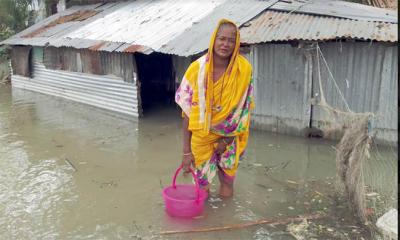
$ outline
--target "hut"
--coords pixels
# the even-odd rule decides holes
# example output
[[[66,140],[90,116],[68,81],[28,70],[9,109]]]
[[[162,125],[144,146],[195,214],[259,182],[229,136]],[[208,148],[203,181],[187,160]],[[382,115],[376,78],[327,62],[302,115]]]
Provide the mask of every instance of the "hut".
[[[155,102],[172,102],[177,80],[194,56],[207,48],[210,34],[218,19],[225,17],[231,18],[240,25],[254,17],[272,4],[271,2],[251,0],[245,2],[236,0],[227,2],[222,0],[201,2],[197,1],[169,0],[161,0],[153,1],[140,0],[136,1],[122,1],[72,6],[39,22],[1,43],[12,46],[11,56],[12,74],[12,86],[61,97],[140,118]],[[246,7],[250,2],[252,7]]]
[[[375,123],[379,139],[389,142],[397,142],[397,14],[393,11],[342,1],[294,0],[287,1],[227,0],[205,1],[161,0],[153,1],[138,0],[112,2],[70,7],[63,11],[41,21],[31,27],[0,43],[12,46],[12,86],[65,98],[137,117],[141,116],[156,103],[172,103],[174,93],[187,66],[207,48],[210,34],[219,18],[229,18],[239,24],[242,38],[242,52],[253,64],[256,106],[252,120],[254,128],[295,135],[303,135],[305,130],[313,128],[322,128],[323,118],[320,109],[314,107],[311,100],[319,95],[318,73],[322,79],[334,78],[336,83],[325,81],[325,92],[328,102],[339,109],[344,107],[335,90],[338,86],[352,110],[358,112],[371,111],[382,117]],[[315,46],[320,48],[329,67],[317,67]]]
[[[397,32],[397,16],[395,11],[341,1],[291,1],[278,3],[241,26],[242,42],[250,46],[249,57],[254,69],[256,107],[253,116],[254,128],[295,135],[308,135],[310,129],[317,129],[316,134],[326,132],[334,119],[327,119],[324,110],[313,104],[322,96],[321,87],[328,103],[339,110],[357,112],[373,112],[376,117],[373,123],[377,141],[384,144],[397,144],[398,61]],[[340,138],[341,132],[328,137],[335,139]],[[323,58],[317,56],[317,46]]]

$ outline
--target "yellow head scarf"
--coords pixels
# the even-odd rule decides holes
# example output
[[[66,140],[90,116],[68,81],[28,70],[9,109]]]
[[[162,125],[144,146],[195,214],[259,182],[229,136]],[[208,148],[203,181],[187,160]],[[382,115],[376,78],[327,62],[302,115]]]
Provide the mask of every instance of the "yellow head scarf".
[[[231,21],[226,19],[221,19],[212,35],[207,54],[203,56],[191,64],[185,74],[180,87],[189,85],[194,89],[193,93],[193,97],[187,95],[183,98],[183,94],[187,94],[182,91],[177,95],[182,95],[177,103],[179,104],[189,117],[189,130],[202,130],[205,134],[209,133],[211,127],[225,120],[246,96],[247,91],[250,84],[251,74],[252,69],[250,64],[244,57],[239,54],[240,42],[240,37],[239,30],[235,24]],[[214,54],[213,50],[216,37],[221,25],[226,23],[232,24],[236,29],[236,40],[234,49],[225,72],[222,78],[222,84],[220,80],[214,84],[213,75],[213,62]],[[220,96],[218,104],[222,105],[222,110],[219,112],[212,111],[214,94],[214,89],[220,90]],[[190,98],[191,105],[188,105],[183,99]],[[219,88],[214,88],[215,85]]]
[[[232,55],[227,68],[226,69],[227,75],[228,73],[228,78],[234,78],[237,70],[237,56],[239,55],[240,41],[240,33],[238,28],[235,23],[227,19],[221,19],[218,23],[217,27],[215,29],[210,41],[207,54],[206,67],[207,78],[206,83],[206,114],[205,112],[206,120],[202,130],[208,132],[210,128],[211,119],[211,111],[213,102],[214,88],[214,81],[213,77],[214,67],[214,49],[215,39],[220,28],[222,24],[228,23],[232,25],[236,28],[236,38],[235,47],[233,50]],[[233,66],[236,66],[234,70]],[[235,72],[232,71],[235,70]]]
[[[213,63],[214,53],[213,51],[216,37],[219,30],[222,24],[228,23],[232,25],[236,28],[236,39],[235,46],[228,65],[226,71],[227,77],[227,81],[230,85],[225,86],[225,88],[232,88],[225,92],[228,96],[223,97],[235,97],[235,96],[231,94],[236,92],[238,85],[242,85],[241,89],[245,90],[248,85],[249,81],[240,81],[242,84],[239,83],[237,77],[237,71],[239,70],[240,58],[239,60],[240,38],[240,32],[238,28],[235,23],[227,19],[221,19],[218,24],[212,35],[207,53],[206,68],[207,77],[206,81],[206,107],[205,118],[206,120],[203,126],[203,130],[207,132],[209,131],[211,122],[217,122],[223,120],[230,113],[232,109],[239,101],[241,96],[236,96],[236,99],[231,99],[235,101],[227,101],[231,103],[230,105],[224,106],[223,110],[215,116],[212,116],[214,121],[211,121],[211,117],[213,101],[214,90],[213,69]],[[238,92],[244,92],[243,90]]]

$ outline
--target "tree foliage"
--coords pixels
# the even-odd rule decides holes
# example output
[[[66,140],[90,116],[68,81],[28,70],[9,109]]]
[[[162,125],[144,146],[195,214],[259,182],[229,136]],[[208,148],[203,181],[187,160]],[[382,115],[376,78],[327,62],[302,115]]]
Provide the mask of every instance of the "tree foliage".
[[[30,0],[0,0],[0,19],[1,31],[9,32],[11,30],[13,33],[18,32],[26,28],[29,15],[28,7],[30,3]],[[6,36],[3,32],[2,37]]]
[[[26,28],[27,26],[29,15],[28,7],[31,1],[32,0],[0,0],[0,41],[8,38],[18,32]],[[4,59],[6,56],[6,48],[0,48],[0,59]]]

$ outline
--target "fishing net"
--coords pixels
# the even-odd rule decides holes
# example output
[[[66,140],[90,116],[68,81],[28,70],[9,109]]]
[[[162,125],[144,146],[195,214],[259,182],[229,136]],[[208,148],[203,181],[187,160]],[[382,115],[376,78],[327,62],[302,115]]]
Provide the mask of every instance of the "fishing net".
[[[324,121],[322,121],[324,136],[330,138],[340,138],[339,142],[336,147],[336,163],[337,171],[336,192],[344,199],[348,202],[348,206],[358,221],[369,229],[376,239],[383,237],[379,232],[375,224],[378,218],[391,209],[397,209],[397,195],[398,191],[397,178],[397,149],[393,146],[384,146],[378,145],[374,139],[376,132],[374,128],[374,124],[379,118],[383,118],[386,116],[378,116],[371,112],[357,113],[350,110],[349,106],[330,69],[318,44],[315,46],[316,52],[316,62],[318,70],[319,86],[319,97],[318,102],[314,102],[314,106],[320,108]],[[332,81],[330,84],[335,86],[336,93],[343,103],[343,108],[333,107],[326,102],[324,91],[324,86],[328,83],[325,81]],[[321,68],[329,73],[327,79],[321,79]]]

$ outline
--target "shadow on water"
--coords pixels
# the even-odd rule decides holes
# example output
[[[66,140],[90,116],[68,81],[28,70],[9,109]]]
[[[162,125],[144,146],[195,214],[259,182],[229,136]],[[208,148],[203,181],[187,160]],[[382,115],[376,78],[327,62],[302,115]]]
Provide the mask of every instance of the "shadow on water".
[[[196,219],[176,219],[165,215],[161,189],[171,183],[172,175],[181,162],[181,126],[180,111],[174,107],[161,107],[149,112],[138,122],[128,118],[84,105],[28,91],[0,87],[0,239],[295,239],[297,233],[309,239],[360,239],[366,236],[352,221],[341,204],[334,199],[335,168],[333,142],[292,137],[252,131],[245,159],[240,164],[235,186],[235,196],[229,200],[221,200],[217,195],[218,182],[214,183],[204,214]],[[305,224],[261,225],[229,231],[167,235],[158,235],[161,231],[205,228],[252,222],[263,219],[284,219],[295,216],[315,213],[325,214],[326,218]],[[190,179],[179,176],[177,181],[189,183]]]

